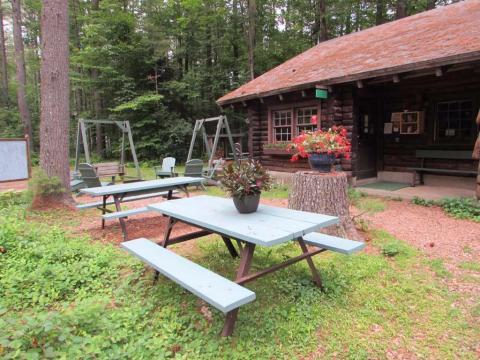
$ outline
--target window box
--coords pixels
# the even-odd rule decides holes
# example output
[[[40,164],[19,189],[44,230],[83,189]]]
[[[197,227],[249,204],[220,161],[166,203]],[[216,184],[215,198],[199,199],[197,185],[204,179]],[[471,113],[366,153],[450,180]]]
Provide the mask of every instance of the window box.
[[[263,149],[263,154],[268,155],[276,155],[287,156],[291,156],[291,152],[288,150],[284,148],[268,148],[268,147]]]

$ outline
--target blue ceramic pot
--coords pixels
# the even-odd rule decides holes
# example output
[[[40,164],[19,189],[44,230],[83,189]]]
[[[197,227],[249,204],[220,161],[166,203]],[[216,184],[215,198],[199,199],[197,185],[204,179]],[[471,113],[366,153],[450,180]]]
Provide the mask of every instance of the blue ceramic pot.
[[[321,153],[310,153],[308,159],[311,169],[322,173],[327,173],[331,172],[332,166],[335,161],[335,154]]]

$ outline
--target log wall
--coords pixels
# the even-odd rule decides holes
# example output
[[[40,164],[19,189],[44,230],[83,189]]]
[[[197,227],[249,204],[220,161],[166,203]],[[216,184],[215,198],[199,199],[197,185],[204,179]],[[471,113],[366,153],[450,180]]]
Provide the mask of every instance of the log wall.
[[[435,132],[436,106],[439,101],[473,100],[473,111],[475,115],[480,105],[480,74],[471,70],[466,70],[445,74],[439,78],[433,75],[414,79],[402,80],[397,84],[392,83],[376,86],[371,85],[364,89],[358,91],[358,101],[368,101],[369,95],[378,101],[379,119],[377,129],[378,139],[378,170],[393,171],[408,171],[409,168],[418,166],[418,160],[415,156],[415,151],[419,149],[458,150],[472,150],[477,131],[472,116],[472,138],[462,143],[451,143],[441,142],[435,138]],[[383,127],[385,122],[390,122],[390,116],[392,112],[400,112],[407,109],[411,111],[425,111],[425,129],[423,134],[413,135],[403,135],[397,134],[383,135]],[[430,159],[424,165],[428,167],[450,169],[462,169],[475,170],[477,165],[474,160],[444,160]]]
[[[305,103],[320,104],[321,111],[320,118],[322,128],[326,129],[334,125],[340,125],[345,127],[352,142],[352,160],[341,159],[337,160],[337,165],[354,176],[357,159],[357,143],[358,113],[359,105],[365,102],[375,102],[377,109],[376,119],[377,147],[377,171],[407,171],[411,167],[419,166],[415,154],[416,149],[473,150],[474,134],[472,140],[459,144],[439,143],[434,136],[435,128],[436,104],[441,101],[472,99],[475,113],[480,108],[480,72],[470,69],[460,71],[446,72],[441,76],[430,75],[408,79],[400,76],[400,83],[394,83],[390,80],[380,83],[376,80],[364,81],[364,88],[358,89],[355,84],[337,85],[333,86],[333,92],[329,92],[327,100],[315,99],[313,89],[282,94],[282,98],[273,96],[259,100],[251,100],[243,106],[249,120],[249,152],[271,170],[291,172],[309,168],[306,159],[291,163],[289,154],[267,154],[262,147],[269,142],[269,112],[272,108],[283,107],[287,108],[298,107]],[[423,134],[415,135],[383,134],[384,122],[390,122],[390,113],[404,111],[425,111],[425,129]],[[479,163],[472,160],[428,160],[425,165],[429,167],[436,167],[448,169],[476,169]],[[472,135],[477,132],[472,119]]]
[[[352,91],[347,88],[338,88],[333,93],[329,93],[328,99],[325,100],[315,99],[314,94],[314,89],[307,90],[303,94],[299,92],[284,94],[282,101],[277,95],[263,100],[263,104],[259,101],[249,102],[247,110],[247,114],[249,121],[249,150],[253,157],[261,160],[262,164],[271,170],[277,171],[292,172],[309,168],[307,160],[301,159],[296,162],[290,161],[291,155],[286,153],[282,154],[268,154],[263,150],[263,145],[268,143],[269,133],[269,128],[268,124],[269,118],[269,112],[273,108],[283,107],[288,108],[315,105],[320,105],[320,125],[322,129],[327,129],[334,125],[343,126],[347,129],[349,138],[352,139],[354,122],[353,105],[353,96]],[[347,172],[351,172],[353,165],[351,159],[342,159],[337,160],[337,165]]]

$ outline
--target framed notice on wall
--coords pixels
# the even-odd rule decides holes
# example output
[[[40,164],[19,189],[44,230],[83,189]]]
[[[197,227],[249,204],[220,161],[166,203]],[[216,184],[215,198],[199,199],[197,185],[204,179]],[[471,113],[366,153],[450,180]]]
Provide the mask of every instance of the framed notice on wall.
[[[0,182],[19,180],[24,180],[30,178],[30,171],[29,152],[27,139],[23,138],[11,139],[0,138]]]

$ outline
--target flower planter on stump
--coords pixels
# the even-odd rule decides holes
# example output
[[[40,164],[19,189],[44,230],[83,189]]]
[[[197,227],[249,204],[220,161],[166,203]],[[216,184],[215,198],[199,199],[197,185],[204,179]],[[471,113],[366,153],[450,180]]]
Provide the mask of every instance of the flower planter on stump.
[[[307,171],[303,172],[298,172],[293,175],[293,182],[291,191],[289,195],[288,207],[292,209],[336,216],[339,218],[339,223],[322,229],[323,233],[350,239],[356,240],[360,239],[349,213],[349,203],[347,194],[348,184],[346,173],[342,172],[321,173],[314,171]]]
[[[310,153],[308,159],[310,167],[312,170],[317,171],[323,173],[327,173],[331,172],[332,166],[334,164],[335,160],[335,154],[321,153]]]

